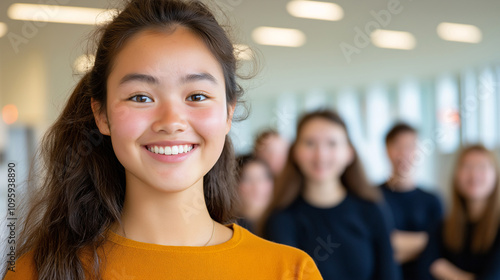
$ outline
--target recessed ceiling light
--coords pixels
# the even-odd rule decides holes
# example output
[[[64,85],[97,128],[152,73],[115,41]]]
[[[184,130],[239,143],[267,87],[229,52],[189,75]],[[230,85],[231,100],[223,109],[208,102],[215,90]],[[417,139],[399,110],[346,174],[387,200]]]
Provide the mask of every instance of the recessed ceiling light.
[[[398,31],[377,29],[371,33],[371,39],[373,44],[378,47],[383,48],[398,49],[405,50],[409,50],[415,48],[416,42],[415,38],[411,33],[402,31]]]
[[[439,24],[437,28],[437,32],[440,38],[444,40],[451,41],[473,43],[477,43],[481,42],[482,38],[482,34],[480,29],[473,25],[444,22]]]
[[[302,18],[306,18],[322,20],[335,21],[341,20],[343,18],[344,14],[342,7],[334,3],[323,2],[315,1],[311,1],[296,0],[290,1],[287,5],[287,11],[293,16]]]
[[[0,22],[0,38],[4,36],[7,32],[8,29],[6,24],[2,22]]]
[[[255,41],[256,42],[263,45],[281,46],[290,47],[300,47],[305,43],[306,39],[305,35],[302,31],[295,29],[282,28],[270,27],[258,27],[252,32],[252,36]]]
[[[6,12],[11,19],[18,20],[64,23],[77,24],[86,24],[88,25],[101,24],[110,20],[116,14],[116,10],[110,10],[93,8],[77,7],[54,5],[28,4],[17,3],[10,6]]]
[[[242,44],[236,44],[232,47],[234,47],[235,57],[236,55],[237,60],[252,60],[253,56],[253,53],[249,46]]]

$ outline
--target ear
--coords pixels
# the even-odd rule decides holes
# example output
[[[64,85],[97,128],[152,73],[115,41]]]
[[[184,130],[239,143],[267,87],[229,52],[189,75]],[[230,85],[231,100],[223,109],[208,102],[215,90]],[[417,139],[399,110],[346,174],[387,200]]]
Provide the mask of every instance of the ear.
[[[228,109],[228,115],[226,127],[226,135],[228,134],[231,128],[233,116],[234,114],[236,103],[237,102],[233,102],[235,103],[229,104]]]
[[[106,115],[105,110],[101,110],[101,103],[92,98],[91,99],[91,106],[96,124],[101,134],[106,135],[110,135],[109,123]]]

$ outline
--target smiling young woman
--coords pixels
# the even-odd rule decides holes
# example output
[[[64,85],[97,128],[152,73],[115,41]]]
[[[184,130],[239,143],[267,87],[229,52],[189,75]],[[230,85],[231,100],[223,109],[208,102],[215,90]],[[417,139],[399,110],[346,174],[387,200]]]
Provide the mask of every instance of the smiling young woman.
[[[370,185],[363,170],[363,165],[349,137],[346,124],[336,112],[328,110],[320,110],[307,113],[298,122],[295,141],[292,143],[284,170],[276,181],[273,197],[258,230],[260,234],[270,240],[298,248],[303,250],[312,256],[325,279],[388,280],[401,280],[399,268],[395,264],[389,236],[389,231],[392,225],[386,215],[387,211],[382,203],[380,191]]]
[[[99,42],[94,66],[77,85],[61,115],[45,136],[41,149],[46,169],[41,187],[25,219],[25,228],[21,235],[15,272],[7,270],[6,279],[322,279],[312,258],[302,251],[259,238],[233,222],[237,200],[233,149],[228,137],[236,104],[243,92],[236,82],[236,62],[231,41],[207,7],[198,1],[162,0],[131,0],[114,20],[104,27]],[[88,148],[83,152],[82,143]]]
[[[420,264],[419,279],[474,279],[478,280],[495,279],[500,279],[500,167],[495,153],[482,145],[478,144],[464,147],[458,155],[451,181],[451,201],[449,211],[439,226],[431,233],[427,247],[424,252]]]

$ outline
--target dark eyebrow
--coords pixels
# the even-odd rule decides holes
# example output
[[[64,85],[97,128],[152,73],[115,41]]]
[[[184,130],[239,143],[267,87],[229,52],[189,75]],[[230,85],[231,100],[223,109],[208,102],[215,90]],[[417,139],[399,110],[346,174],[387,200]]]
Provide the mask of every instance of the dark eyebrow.
[[[119,85],[132,81],[137,81],[144,82],[150,84],[155,84],[155,85],[159,84],[159,80],[156,78],[150,75],[136,73],[132,73],[126,75],[120,80]],[[182,78],[181,81],[182,83],[186,83],[205,80],[209,81],[215,84],[217,84],[217,79],[212,75],[208,73],[202,72],[204,73],[199,73],[189,74]]]
[[[184,77],[181,82],[184,83],[194,82],[197,81],[206,80],[215,84],[217,84],[217,79],[212,75],[208,73],[204,72],[200,73],[189,74]]]
[[[159,84],[159,83],[158,79],[150,75],[135,73],[131,73],[133,74],[128,74],[123,77],[120,81],[119,85],[132,81],[139,81],[144,82],[150,84]]]

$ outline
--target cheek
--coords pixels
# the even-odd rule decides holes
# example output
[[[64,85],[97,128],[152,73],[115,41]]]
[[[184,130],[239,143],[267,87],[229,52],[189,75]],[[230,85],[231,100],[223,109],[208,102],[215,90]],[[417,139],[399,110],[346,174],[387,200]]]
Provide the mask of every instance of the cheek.
[[[337,151],[333,153],[332,158],[337,164],[343,167],[347,166],[349,162],[349,152],[347,148],[341,148],[337,150]]]
[[[467,171],[463,171],[458,173],[457,179],[458,185],[461,190],[466,190],[468,183],[469,185],[470,179],[470,173],[469,175]]]
[[[306,148],[299,146],[297,146],[297,147],[293,153],[294,155],[294,160],[301,169],[305,166],[309,165],[310,160],[309,158],[309,154]]]
[[[239,189],[242,194],[245,194],[248,190],[248,184],[243,182],[241,182],[239,186]]]
[[[485,186],[486,190],[485,191],[488,195],[494,190],[496,181],[497,180],[496,176],[495,171],[491,170],[491,171],[486,172],[485,177]]]
[[[397,149],[396,151],[395,149],[390,152],[390,157],[395,161],[400,161],[401,159],[401,154]]]
[[[112,137],[129,138],[136,138],[144,132],[145,128],[148,124],[148,121],[150,112],[146,111],[140,112],[135,111],[130,108],[123,105],[111,105],[108,112]]]
[[[314,148],[310,147],[300,147],[298,150],[298,161],[303,161],[308,163],[314,160],[315,153]]]
[[[262,193],[265,195],[267,195],[271,193],[273,188],[273,183],[271,181],[267,181],[263,184],[262,185]]]
[[[217,139],[217,143],[211,143],[222,147],[224,142],[219,139],[224,139],[226,135],[225,133],[227,124],[227,112],[225,106],[214,106],[201,110],[194,110],[188,114],[190,114],[191,123],[198,133],[208,142],[212,139]]]

